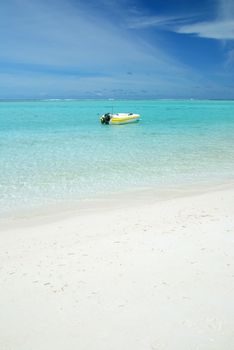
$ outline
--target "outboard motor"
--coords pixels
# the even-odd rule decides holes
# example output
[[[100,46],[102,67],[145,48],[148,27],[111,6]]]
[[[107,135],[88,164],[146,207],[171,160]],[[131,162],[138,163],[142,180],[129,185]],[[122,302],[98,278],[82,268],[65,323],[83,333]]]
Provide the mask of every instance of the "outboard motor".
[[[109,124],[111,118],[111,114],[109,113],[107,113],[103,115],[100,119],[101,123],[104,124]]]

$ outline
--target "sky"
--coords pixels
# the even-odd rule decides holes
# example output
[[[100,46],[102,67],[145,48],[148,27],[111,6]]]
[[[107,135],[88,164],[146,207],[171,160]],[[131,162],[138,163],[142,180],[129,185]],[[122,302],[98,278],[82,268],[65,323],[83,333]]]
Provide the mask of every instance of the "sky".
[[[26,0],[1,0],[0,5],[0,99],[15,98],[156,98],[234,99],[234,0]]]

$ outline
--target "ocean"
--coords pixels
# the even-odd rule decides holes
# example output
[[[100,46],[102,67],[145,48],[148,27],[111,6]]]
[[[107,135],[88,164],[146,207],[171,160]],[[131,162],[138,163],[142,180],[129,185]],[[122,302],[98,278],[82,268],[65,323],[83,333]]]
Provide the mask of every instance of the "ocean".
[[[226,182],[234,180],[234,101],[160,100],[45,100],[43,101],[4,101],[0,103],[0,214],[9,213],[13,210],[42,206],[46,204],[96,197],[127,190],[148,189],[152,188],[156,189]],[[116,112],[132,112],[141,114],[141,122],[134,124],[114,126],[100,125],[99,115],[112,111]]]

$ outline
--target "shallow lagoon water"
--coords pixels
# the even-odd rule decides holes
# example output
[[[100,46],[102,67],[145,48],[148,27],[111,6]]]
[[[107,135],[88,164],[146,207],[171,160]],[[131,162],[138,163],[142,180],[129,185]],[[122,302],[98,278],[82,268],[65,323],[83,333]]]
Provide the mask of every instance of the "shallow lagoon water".
[[[79,100],[69,101],[60,100],[56,101],[38,101],[0,102],[0,212],[4,213],[19,208],[35,206],[61,201],[76,200],[132,189],[145,188],[157,188],[220,182],[226,182],[234,179],[234,101],[204,101],[180,100],[128,101]],[[100,125],[99,115],[113,110],[117,112],[135,112],[141,114],[142,120],[136,124],[113,126]]]

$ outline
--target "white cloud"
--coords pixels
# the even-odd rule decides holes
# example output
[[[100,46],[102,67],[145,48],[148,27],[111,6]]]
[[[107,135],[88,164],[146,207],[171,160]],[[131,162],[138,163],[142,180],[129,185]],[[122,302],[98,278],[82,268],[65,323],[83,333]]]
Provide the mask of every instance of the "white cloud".
[[[184,16],[146,16],[139,14],[135,16],[130,16],[126,18],[126,25],[130,28],[135,29],[155,27],[156,28],[160,28],[164,30],[173,31],[182,34],[187,34],[194,35],[198,36],[202,38],[210,38],[220,40],[234,40],[234,0],[218,0],[216,3],[217,7],[214,7],[214,19],[209,21],[198,22],[199,14],[188,15]]]
[[[234,19],[232,20],[218,20],[210,22],[203,22],[189,25],[181,26],[178,30],[177,28],[177,33],[188,34],[192,34],[196,35],[200,37],[207,38],[222,40],[234,40]]]
[[[193,34],[203,38],[207,38],[219,40],[234,40],[234,0],[218,0],[216,4],[215,13],[215,17],[212,21],[200,22],[180,26],[175,30],[177,33],[188,34]]]

